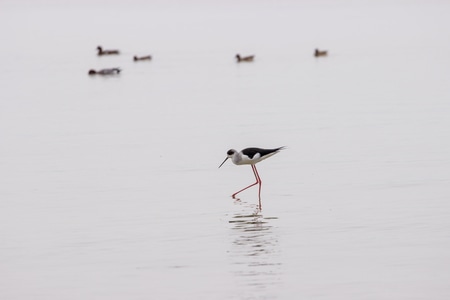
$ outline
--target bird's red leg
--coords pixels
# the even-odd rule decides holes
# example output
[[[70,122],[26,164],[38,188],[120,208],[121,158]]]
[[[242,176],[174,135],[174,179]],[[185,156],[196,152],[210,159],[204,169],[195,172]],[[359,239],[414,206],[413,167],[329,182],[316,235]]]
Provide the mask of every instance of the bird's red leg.
[[[254,165],[251,165],[256,179],[257,181],[254,183],[238,191],[232,195],[232,198],[235,198],[236,195],[241,192],[261,182],[258,174]]]
[[[263,209],[262,208],[261,201],[261,195],[260,197],[262,182],[260,178],[255,165],[252,165],[252,167],[254,170],[255,175],[257,179],[257,183],[259,183],[259,194],[258,192],[259,200],[259,210]]]

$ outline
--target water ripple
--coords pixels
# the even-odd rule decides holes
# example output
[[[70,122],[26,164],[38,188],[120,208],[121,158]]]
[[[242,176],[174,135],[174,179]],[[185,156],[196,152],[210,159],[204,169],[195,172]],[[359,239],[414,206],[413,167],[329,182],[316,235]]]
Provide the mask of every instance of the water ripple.
[[[252,214],[245,214],[239,213],[235,214],[229,222],[231,226],[230,234],[231,238],[231,242],[229,254],[231,268],[239,289],[239,299],[268,299],[275,298],[277,288],[281,283],[281,279],[282,275],[281,270],[282,265],[281,260],[279,237],[273,224],[277,219],[277,217],[264,217],[258,209]]]

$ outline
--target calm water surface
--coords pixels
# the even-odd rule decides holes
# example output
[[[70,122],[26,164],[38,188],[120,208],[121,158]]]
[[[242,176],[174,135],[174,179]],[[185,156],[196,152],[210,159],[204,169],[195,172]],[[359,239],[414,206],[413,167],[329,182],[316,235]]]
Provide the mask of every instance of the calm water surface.
[[[302,1],[223,3],[162,1],[117,3],[100,1],[54,2],[3,1],[0,5],[1,60],[0,93],[0,299],[38,299],[450,299],[450,101],[450,43],[449,4],[444,1],[366,1],[356,4],[351,1]],[[243,192],[238,202],[229,195],[254,181],[250,166],[235,166],[229,162],[218,169],[229,148],[240,149],[251,146],[288,148],[257,166],[262,180],[262,211],[257,210],[257,187]],[[122,74],[106,78],[87,76],[87,70],[120,66]],[[121,56],[97,57],[95,47],[120,48]],[[236,64],[234,54],[257,54],[254,64]],[[316,47],[330,50],[329,56],[317,59],[311,55]],[[153,61],[133,63],[133,55],[153,55]]]

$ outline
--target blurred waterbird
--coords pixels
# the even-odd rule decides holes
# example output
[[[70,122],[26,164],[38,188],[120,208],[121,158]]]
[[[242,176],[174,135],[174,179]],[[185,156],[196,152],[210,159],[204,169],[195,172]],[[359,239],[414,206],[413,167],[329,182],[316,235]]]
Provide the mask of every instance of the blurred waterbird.
[[[134,56],[133,59],[135,61],[139,61],[150,60],[153,58],[149,55],[145,56],[140,56],[142,57]]]
[[[93,69],[89,70],[88,74],[91,75],[115,75],[120,73],[121,69],[119,68],[111,68],[107,69],[102,69],[98,71],[94,70]]]
[[[104,55],[115,55],[119,54],[119,50],[102,50],[104,49],[100,46],[97,47],[98,53],[99,56]]]
[[[320,49],[315,49],[314,56],[316,57],[323,56],[327,56],[328,52],[328,51],[323,50],[323,51],[318,50]]]
[[[237,56],[235,56],[237,60],[237,62],[252,62],[254,59],[254,55],[242,57],[238,54],[235,55]]]

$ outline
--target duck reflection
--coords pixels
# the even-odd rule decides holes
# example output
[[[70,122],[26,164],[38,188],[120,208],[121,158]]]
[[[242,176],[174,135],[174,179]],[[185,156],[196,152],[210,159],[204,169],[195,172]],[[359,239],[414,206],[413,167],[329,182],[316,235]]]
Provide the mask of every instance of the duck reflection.
[[[272,223],[276,221],[277,217],[264,217],[257,208],[253,214],[235,214],[229,222],[232,225],[231,230],[232,240],[231,249],[229,252],[233,272],[237,279],[238,284],[246,287],[244,290],[254,296],[261,292],[261,288],[267,292],[267,288],[276,286],[280,284],[281,276],[280,249],[278,237],[276,231]],[[255,287],[255,290],[248,289],[248,287]]]

